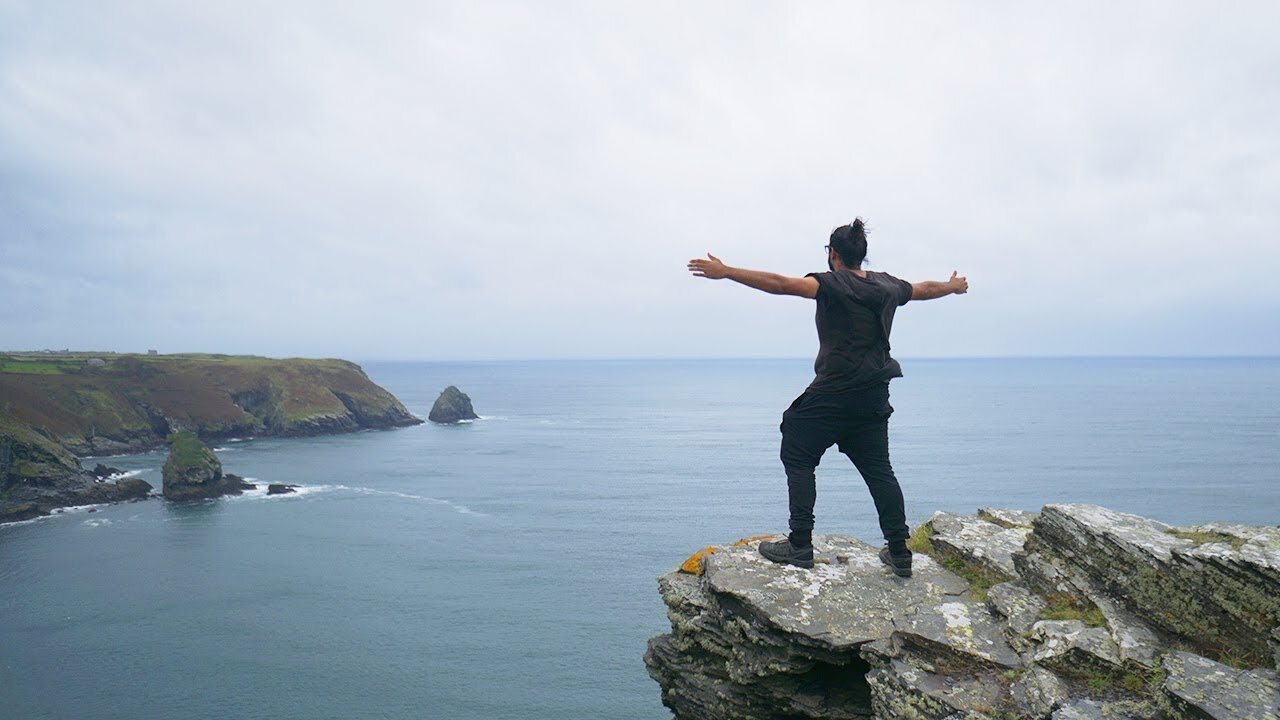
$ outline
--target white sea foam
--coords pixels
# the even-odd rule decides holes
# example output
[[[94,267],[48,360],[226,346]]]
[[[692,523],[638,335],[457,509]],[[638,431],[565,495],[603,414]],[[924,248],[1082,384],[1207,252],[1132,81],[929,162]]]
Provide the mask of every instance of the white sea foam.
[[[92,510],[108,507],[110,503],[101,503],[97,504],[90,504],[78,506],[69,506],[58,508],[52,510],[52,515],[72,514],[87,513]]]
[[[244,491],[239,495],[224,496],[229,500],[236,500],[259,499],[272,500],[290,498],[296,498],[328,491],[341,486],[316,485],[312,486],[292,484],[294,492],[268,495],[268,483],[257,478],[245,477],[245,481],[256,485],[256,488]]]
[[[100,527],[112,525],[112,520],[105,518],[90,518],[83,521],[83,524],[90,527]]]
[[[362,487],[350,487],[340,485],[331,487],[335,489],[343,489],[360,494],[392,496],[446,506],[461,514],[480,516],[488,516],[484,513],[473,510],[464,505],[445,499],[386,490]]]
[[[89,504],[91,505],[72,506],[56,508],[48,515],[43,515],[21,521],[17,521],[0,524],[0,530],[6,527],[15,526],[26,525],[48,520],[64,515],[71,514],[84,514],[92,510],[109,506],[109,504]]]

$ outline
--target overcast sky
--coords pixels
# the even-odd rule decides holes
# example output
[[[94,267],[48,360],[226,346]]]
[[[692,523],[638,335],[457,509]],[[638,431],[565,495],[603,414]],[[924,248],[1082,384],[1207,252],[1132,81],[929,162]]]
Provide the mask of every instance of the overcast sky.
[[[971,294],[903,307],[894,328],[896,356],[1280,355],[1280,5],[1273,3],[659,3],[621,3],[0,2],[0,348],[198,351],[388,359],[811,356],[816,348],[811,303],[688,276],[685,262],[710,250],[730,264],[796,275],[826,268],[823,246],[831,229],[861,214],[871,226],[869,266],[913,281],[967,274]]]

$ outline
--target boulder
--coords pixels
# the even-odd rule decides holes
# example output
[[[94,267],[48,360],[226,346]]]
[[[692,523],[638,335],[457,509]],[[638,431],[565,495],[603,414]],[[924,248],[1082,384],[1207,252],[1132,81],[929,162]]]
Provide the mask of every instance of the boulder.
[[[102,463],[97,463],[92,471],[93,475],[99,479],[105,479],[113,476],[122,474],[124,472],[118,468],[108,466]]]
[[[1088,626],[1080,620],[1040,620],[1033,626],[1029,636],[1039,645],[1034,652],[1033,659],[1037,664],[1066,673],[1097,671],[1107,673],[1123,670],[1118,648],[1106,629]]]
[[[1034,666],[1027,669],[1011,687],[1011,695],[1018,704],[1027,709],[1029,718],[1046,718],[1069,699],[1069,692],[1066,683],[1054,673],[1044,668]]]
[[[1208,525],[1179,529],[1148,519],[1090,504],[1045,505],[1026,544],[1022,570],[1037,562],[1051,566],[1065,578],[1075,577],[1101,594],[1119,599],[1142,622],[1176,636],[1195,647],[1222,650],[1230,647],[1252,659],[1274,656],[1265,639],[1280,621],[1280,528],[1227,525]]]
[[[429,414],[429,420],[436,423],[449,424],[478,418],[473,408],[469,397],[455,386],[449,385],[437,398]]]
[[[132,500],[143,499],[149,496],[154,487],[151,484],[139,478],[123,478],[111,483],[105,485],[114,485],[115,491],[115,497],[113,501]]]
[[[267,495],[273,495],[295,493],[297,485],[283,484],[269,484],[267,488]]]
[[[1187,652],[1174,651],[1165,656],[1163,666],[1166,674],[1161,687],[1162,693],[1158,698],[1162,707],[1170,717],[1180,720],[1232,720],[1241,719],[1274,720],[1280,717],[1280,687],[1277,683],[1277,671],[1268,669],[1239,670]]]
[[[1020,580],[996,584],[987,590],[987,604],[992,611],[1005,618],[1010,635],[1019,636],[1028,633],[1037,621],[1046,604],[1041,597],[1033,593]]]
[[[1031,526],[1019,526],[1009,527],[974,517],[945,512],[935,512],[924,525],[931,531],[930,542],[939,553],[955,557],[968,564],[977,566],[998,576],[1009,579],[1016,577],[1012,553],[1022,550],[1025,539],[1031,531]]]

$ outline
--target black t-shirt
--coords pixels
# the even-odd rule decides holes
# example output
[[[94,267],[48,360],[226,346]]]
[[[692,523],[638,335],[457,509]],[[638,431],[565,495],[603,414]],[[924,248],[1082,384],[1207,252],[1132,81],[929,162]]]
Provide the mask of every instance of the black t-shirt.
[[[909,301],[912,294],[912,284],[888,274],[868,271],[864,279],[848,269],[834,272],[809,273],[820,283],[816,299],[816,323],[820,346],[814,367],[816,376],[808,389],[825,392],[840,392],[883,382],[903,375],[899,363],[890,356],[889,337],[896,308]]]

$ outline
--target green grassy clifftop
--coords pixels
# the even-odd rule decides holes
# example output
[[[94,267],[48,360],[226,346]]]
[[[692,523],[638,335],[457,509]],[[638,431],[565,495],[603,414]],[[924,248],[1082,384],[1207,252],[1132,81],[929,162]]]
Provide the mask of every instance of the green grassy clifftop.
[[[371,381],[355,363],[334,359],[275,359],[246,356],[200,355],[126,355],[78,353],[74,354],[0,354],[0,417],[7,427],[35,434],[24,438],[24,447],[51,443],[77,455],[126,452],[160,446],[172,431],[190,430],[206,441],[232,437],[311,435],[420,424],[393,395]]]

